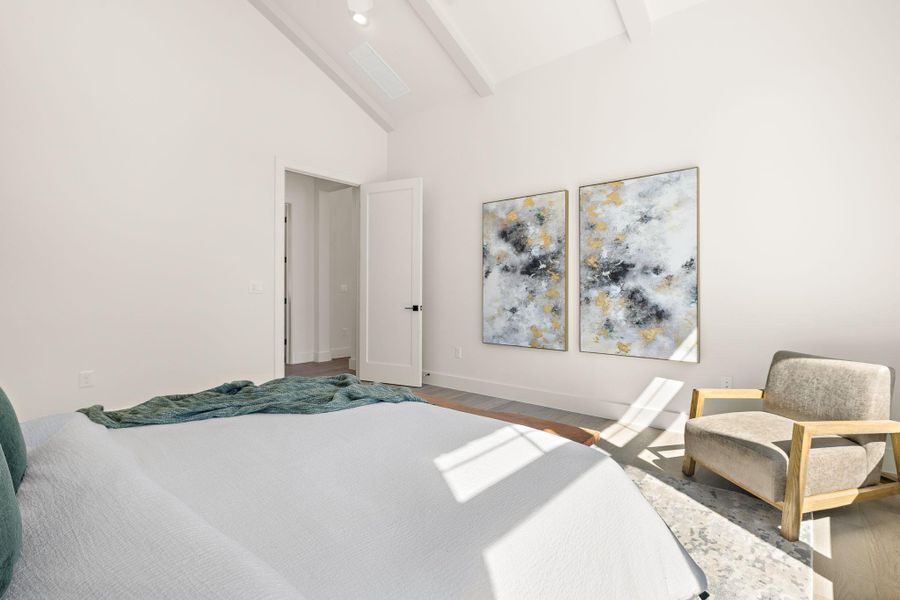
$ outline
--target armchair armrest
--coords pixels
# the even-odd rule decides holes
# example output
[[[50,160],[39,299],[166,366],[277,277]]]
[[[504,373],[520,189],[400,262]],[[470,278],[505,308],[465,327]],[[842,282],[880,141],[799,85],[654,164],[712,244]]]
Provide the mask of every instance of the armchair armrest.
[[[832,497],[841,496],[851,496],[855,498],[861,495],[860,490],[846,490],[805,498],[808,461],[812,438],[823,435],[890,434],[895,462],[900,466],[900,422],[888,420],[861,420],[859,421],[818,421],[794,422],[790,449],[783,509],[782,533],[788,540],[796,540],[799,533],[800,518],[803,512],[843,505],[849,502],[841,500],[834,501]],[[899,484],[891,483],[867,488],[869,497],[894,493]]]
[[[809,434],[809,436],[834,435],[877,434],[900,434],[900,422],[889,420],[860,420],[858,421],[815,421],[795,422],[793,435],[797,438],[799,429],[799,435]]]
[[[763,398],[764,394],[764,389],[740,389],[724,388],[720,389],[714,388],[694,388],[692,395],[692,399],[689,419],[701,416],[706,398],[725,399],[756,399]]]

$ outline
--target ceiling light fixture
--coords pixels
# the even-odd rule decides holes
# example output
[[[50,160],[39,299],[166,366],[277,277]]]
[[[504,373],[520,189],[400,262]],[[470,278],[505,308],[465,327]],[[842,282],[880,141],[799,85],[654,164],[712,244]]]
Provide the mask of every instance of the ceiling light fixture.
[[[373,7],[373,0],[347,0],[348,9],[350,12],[354,22],[361,26],[366,26],[369,21],[367,14]]]

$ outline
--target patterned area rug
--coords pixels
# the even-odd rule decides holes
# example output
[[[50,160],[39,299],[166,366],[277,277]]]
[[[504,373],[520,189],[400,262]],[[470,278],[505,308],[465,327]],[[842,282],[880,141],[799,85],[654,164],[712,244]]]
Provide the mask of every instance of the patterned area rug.
[[[812,521],[807,519],[802,523],[800,541],[787,542],[779,534],[781,512],[761,501],[737,492],[719,489],[675,476],[659,473],[652,474],[632,466],[626,466],[625,470],[707,576],[711,599],[746,600],[796,600],[812,598]]]

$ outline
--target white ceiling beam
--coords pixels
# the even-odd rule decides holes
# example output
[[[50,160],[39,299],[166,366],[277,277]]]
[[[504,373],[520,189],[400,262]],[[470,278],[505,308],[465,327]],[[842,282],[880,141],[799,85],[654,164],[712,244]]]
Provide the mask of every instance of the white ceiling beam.
[[[373,98],[355,81],[340,66],[306,31],[272,0],[248,0],[251,4],[317,66],[387,132],[394,130],[395,126],[394,120],[380,104]]]
[[[436,0],[409,0],[410,4],[471,85],[479,96],[484,97],[493,95],[493,81],[474,52],[441,7],[437,5]]]
[[[628,36],[631,43],[638,43],[643,41],[650,37],[652,29],[650,14],[645,0],[616,0],[617,6]]]

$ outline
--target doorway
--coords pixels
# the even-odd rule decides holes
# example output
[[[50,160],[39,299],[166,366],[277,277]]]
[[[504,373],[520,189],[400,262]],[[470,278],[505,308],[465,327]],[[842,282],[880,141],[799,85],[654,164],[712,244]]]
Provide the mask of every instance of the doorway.
[[[339,360],[346,361],[349,370],[355,368],[357,346],[359,247],[359,187],[286,170],[284,174],[284,291],[284,362],[286,374],[308,372],[313,363],[328,363]]]

